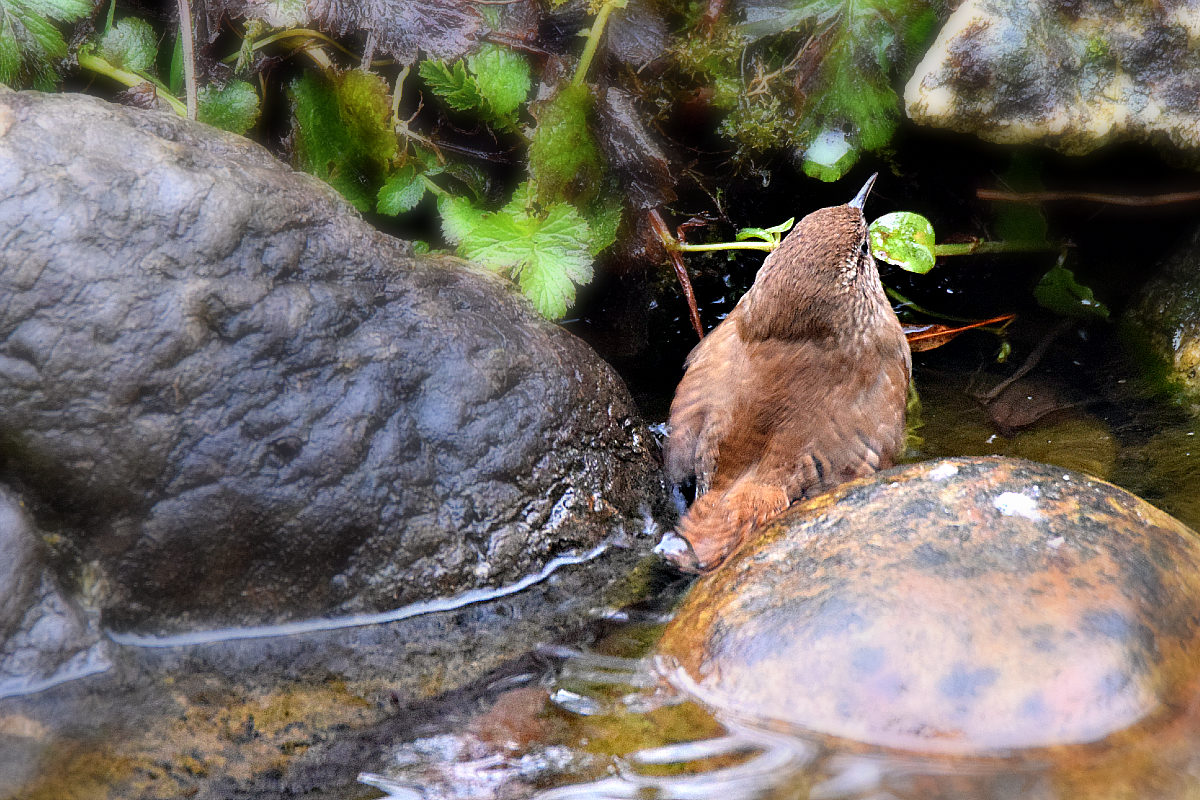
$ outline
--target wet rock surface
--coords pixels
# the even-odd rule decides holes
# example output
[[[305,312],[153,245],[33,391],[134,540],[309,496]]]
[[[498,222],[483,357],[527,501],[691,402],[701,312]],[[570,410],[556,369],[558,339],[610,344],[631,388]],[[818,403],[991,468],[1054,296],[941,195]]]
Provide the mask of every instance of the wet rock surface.
[[[1041,143],[1071,154],[1084,154],[1116,139],[1152,141],[1166,144],[1192,155],[1200,151],[1200,77],[1195,56],[1200,12],[1193,3],[1092,0],[1064,3],[1041,0],[967,0],[954,11],[907,85],[904,98],[908,115],[918,123],[974,134],[996,143]]]
[[[1200,230],[1196,230],[1160,267],[1155,277],[1144,286],[1125,313],[1122,321],[1127,340],[1144,360],[1152,373],[1183,398],[1193,413],[1200,411],[1200,277]]]
[[[26,693],[108,669],[110,662],[94,614],[88,614],[68,595],[47,565],[40,535],[16,494],[0,486],[0,698]],[[7,768],[0,759],[0,775]]]
[[[618,377],[581,342],[540,318],[502,282],[455,259],[412,256],[407,245],[372,231],[327,185],[286,168],[256,144],[167,115],[117,107],[89,97],[0,91],[0,474],[18,476],[63,523],[85,560],[96,559],[113,587],[105,607],[105,623],[118,630],[153,633],[388,608],[472,590],[510,585],[536,572],[558,554],[585,552],[611,537],[636,534],[664,496],[647,436]]]
[[[1092,742],[1127,731],[1161,730],[1183,715],[1195,720],[1196,659],[1200,652],[1200,537],[1180,522],[1111,484],[1054,467],[1004,458],[957,458],[897,468],[797,506],[694,587],[660,642],[664,670],[703,701],[745,717],[772,720],[865,743],[928,753],[969,754]]]

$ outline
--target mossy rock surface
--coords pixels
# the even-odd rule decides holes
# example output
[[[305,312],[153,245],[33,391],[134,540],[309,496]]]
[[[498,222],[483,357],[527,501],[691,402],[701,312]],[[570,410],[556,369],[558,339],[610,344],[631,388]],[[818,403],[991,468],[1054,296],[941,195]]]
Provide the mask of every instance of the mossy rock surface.
[[[660,664],[670,679],[712,706],[748,717],[874,745],[935,754],[991,754],[1026,748],[1090,743],[1132,728],[1160,728],[1193,699],[1200,658],[1200,538],[1193,530],[1127,492],[1081,473],[1021,460],[993,457],[945,459],[891,469],[795,507],[693,587],[659,645]]]

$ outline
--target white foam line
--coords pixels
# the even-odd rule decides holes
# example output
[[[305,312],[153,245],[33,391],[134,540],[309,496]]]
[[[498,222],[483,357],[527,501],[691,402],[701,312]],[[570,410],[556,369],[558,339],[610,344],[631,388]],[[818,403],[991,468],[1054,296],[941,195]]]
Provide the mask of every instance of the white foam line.
[[[110,663],[100,663],[86,666],[76,670],[68,670],[40,680],[20,681],[0,681],[0,699],[32,695],[62,684],[105,672],[112,668]]]
[[[120,645],[148,648],[164,648],[293,635],[394,622],[422,615],[452,610],[514,594],[547,578],[561,567],[584,563],[597,557],[607,550],[611,543],[604,542],[584,554],[558,556],[548,562],[540,571],[511,584],[493,589],[474,589],[452,598],[422,601],[388,611],[350,615],[342,617],[310,619],[272,625],[222,628],[163,636],[106,631],[108,638]]]

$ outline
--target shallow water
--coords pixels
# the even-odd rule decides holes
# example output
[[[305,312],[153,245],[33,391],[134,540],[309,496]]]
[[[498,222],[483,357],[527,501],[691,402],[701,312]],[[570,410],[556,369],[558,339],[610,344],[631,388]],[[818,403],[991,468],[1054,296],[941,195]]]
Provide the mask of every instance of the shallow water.
[[[449,717],[449,725],[426,727],[394,745],[384,768],[363,773],[359,780],[399,798],[589,798],[701,798],[719,800],[939,798],[1200,798],[1200,691],[1171,699],[1170,710],[1132,730],[1093,744],[1010,752],[975,758],[939,758],[873,748],[711,710],[672,687],[651,651],[672,599],[662,596],[653,614],[645,608],[608,623],[603,636],[514,688],[498,689],[489,705]],[[951,455],[1002,454],[1046,462],[1095,475],[1135,491],[1194,527],[1200,527],[1200,456],[1193,419],[1133,380],[1134,368],[1113,355],[1113,345],[1076,336],[992,404],[978,399],[1013,369],[991,365],[967,348],[974,368],[964,368],[963,352],[926,357],[916,373],[923,406],[908,461]]]
[[[139,678],[123,684],[120,673],[88,678],[18,702],[0,701],[0,798],[202,797],[425,798],[506,800],[510,798],[644,798],[779,799],[1200,797],[1200,729],[1192,697],[1172,698],[1181,710],[1169,718],[1098,745],[1003,754],[990,758],[930,758],[876,749],[714,712],[669,685],[652,647],[688,582],[652,564],[652,599],[626,608],[620,603],[595,611],[592,624],[565,642],[547,634],[546,647],[475,685],[409,706],[390,693],[386,664],[370,678],[301,675],[270,686],[240,686],[205,649],[215,638],[251,657],[261,647],[303,654],[335,645],[350,653],[358,640],[338,631],[262,629],[211,632],[175,641],[142,641],[114,636],[108,643],[118,664],[122,653],[140,652]],[[1030,458],[1094,474],[1136,492],[1194,527],[1200,527],[1200,452],[1192,419],[1172,404],[1151,396],[1132,378],[1134,368],[1111,356],[1112,344],[1070,336],[998,405],[977,399],[1014,369],[990,362],[994,342],[981,338],[919,356],[916,381],[923,401],[910,458],[997,453]],[[394,619],[352,619],[379,647]],[[47,720],[75,714],[75,727],[61,736]],[[524,581],[505,615],[521,617]],[[16,786],[34,787],[34,795],[4,793]],[[451,613],[442,607],[416,610],[423,614]],[[469,611],[477,597],[451,606]],[[191,646],[199,656],[172,657]],[[564,571],[589,569],[563,560]]]

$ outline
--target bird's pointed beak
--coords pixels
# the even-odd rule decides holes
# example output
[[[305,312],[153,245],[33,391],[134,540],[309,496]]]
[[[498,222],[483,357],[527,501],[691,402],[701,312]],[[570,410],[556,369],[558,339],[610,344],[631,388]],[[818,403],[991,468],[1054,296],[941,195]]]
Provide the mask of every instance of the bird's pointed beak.
[[[864,206],[866,199],[869,194],[878,175],[878,172],[870,176],[862,188],[852,200],[847,205],[862,210]]]

